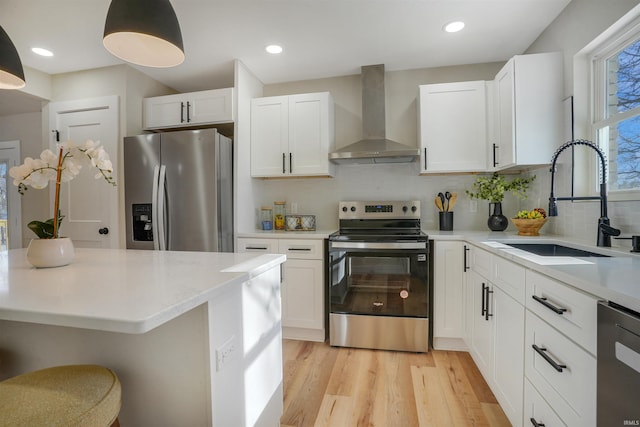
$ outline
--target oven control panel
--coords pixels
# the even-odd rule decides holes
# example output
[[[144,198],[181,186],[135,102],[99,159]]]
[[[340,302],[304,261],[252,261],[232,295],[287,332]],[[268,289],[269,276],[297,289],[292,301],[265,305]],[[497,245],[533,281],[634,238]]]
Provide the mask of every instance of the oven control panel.
[[[414,200],[412,201],[344,201],[339,203],[339,219],[397,219],[401,218],[420,219],[420,200]]]

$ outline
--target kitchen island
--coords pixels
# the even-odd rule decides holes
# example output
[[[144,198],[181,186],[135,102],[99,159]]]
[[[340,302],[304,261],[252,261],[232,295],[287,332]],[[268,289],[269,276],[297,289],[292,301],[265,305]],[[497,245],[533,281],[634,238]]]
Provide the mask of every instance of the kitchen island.
[[[27,264],[25,248],[0,253],[0,380],[25,372],[50,366],[83,363],[100,364],[115,370],[123,386],[123,401],[120,419],[122,425],[136,426],[277,425],[282,411],[282,373],[280,291],[280,265],[287,257],[283,255],[260,255],[245,253],[169,252],[102,249],[76,249],[76,255],[71,265],[49,269],[36,269]]]

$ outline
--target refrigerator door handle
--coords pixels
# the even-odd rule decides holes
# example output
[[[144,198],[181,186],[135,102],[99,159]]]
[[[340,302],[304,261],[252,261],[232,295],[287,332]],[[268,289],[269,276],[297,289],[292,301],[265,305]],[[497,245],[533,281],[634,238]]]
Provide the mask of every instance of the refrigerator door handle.
[[[158,199],[158,183],[160,168],[157,164],[154,169],[152,188],[152,226],[153,244],[154,250],[159,250],[159,232],[158,228],[159,224]]]
[[[158,183],[158,191],[157,195],[158,205],[158,229],[159,233],[158,237],[159,243],[159,250],[167,250],[167,245],[166,236],[167,232],[166,228],[165,207],[166,168],[163,164],[160,168]]]

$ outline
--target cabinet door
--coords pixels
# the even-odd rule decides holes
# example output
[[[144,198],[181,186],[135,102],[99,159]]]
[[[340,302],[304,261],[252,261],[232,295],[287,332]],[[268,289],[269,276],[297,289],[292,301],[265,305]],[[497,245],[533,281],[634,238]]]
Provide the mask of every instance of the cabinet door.
[[[464,278],[463,269],[463,246],[461,242],[449,241],[439,241],[435,243],[434,262],[434,343],[439,338],[464,338],[463,285]]]
[[[493,286],[493,313],[494,331],[493,384],[492,389],[505,413],[515,427],[522,424],[524,367],[524,332],[525,310],[523,306],[498,287]]]
[[[419,135],[422,153],[421,173],[442,172],[474,172],[487,170],[487,110],[486,83],[482,81],[465,82],[427,85],[419,86]]]
[[[323,262],[318,260],[288,259],[284,265],[282,289],[282,321],[283,327],[289,327],[315,329],[322,329],[324,316],[323,287]]]
[[[143,101],[143,125],[145,129],[149,129],[178,126],[185,124],[187,119],[186,112],[186,100],[183,94],[171,95],[146,98]]]
[[[513,59],[508,62],[496,76],[494,81],[495,95],[495,106],[496,110],[495,115],[496,120],[495,141],[497,148],[493,150],[494,159],[493,164],[498,169],[506,168],[515,164],[515,138],[514,121],[515,117],[514,90],[514,66],[515,62]]]
[[[278,96],[276,97],[256,98],[252,100],[251,113],[251,176],[256,177],[268,177],[283,176],[289,172],[288,160],[289,146],[289,107],[288,96]]]
[[[547,165],[562,138],[562,107],[563,89],[562,54],[557,52],[526,55],[517,55],[510,59],[494,79],[495,93],[495,121],[496,133],[494,142],[497,146],[497,163],[495,168],[500,170],[516,166]]]
[[[323,93],[317,93],[293,95],[289,97],[289,150],[287,162],[287,168],[290,174],[296,176],[331,175],[333,166],[328,159],[329,150],[333,148],[333,117],[334,113],[332,97],[327,91]]]
[[[212,90],[188,93],[186,99],[189,108],[187,117],[189,124],[220,123],[233,122],[233,88],[224,89]]]
[[[473,294],[473,302],[468,314],[472,316],[471,329],[471,353],[474,360],[484,378],[489,379],[492,377],[493,341],[493,307],[492,286],[488,281],[472,271],[470,273],[467,278],[470,282]]]

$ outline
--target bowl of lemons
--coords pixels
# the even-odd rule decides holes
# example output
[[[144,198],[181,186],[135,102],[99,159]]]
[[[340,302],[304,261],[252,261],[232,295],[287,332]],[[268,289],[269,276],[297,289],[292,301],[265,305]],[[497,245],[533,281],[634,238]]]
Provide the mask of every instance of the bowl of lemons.
[[[542,208],[536,208],[529,211],[527,210],[522,210],[518,212],[515,218],[511,218],[511,220],[518,230],[518,235],[523,236],[539,236],[539,232],[542,227],[547,222],[547,216],[546,211]]]

